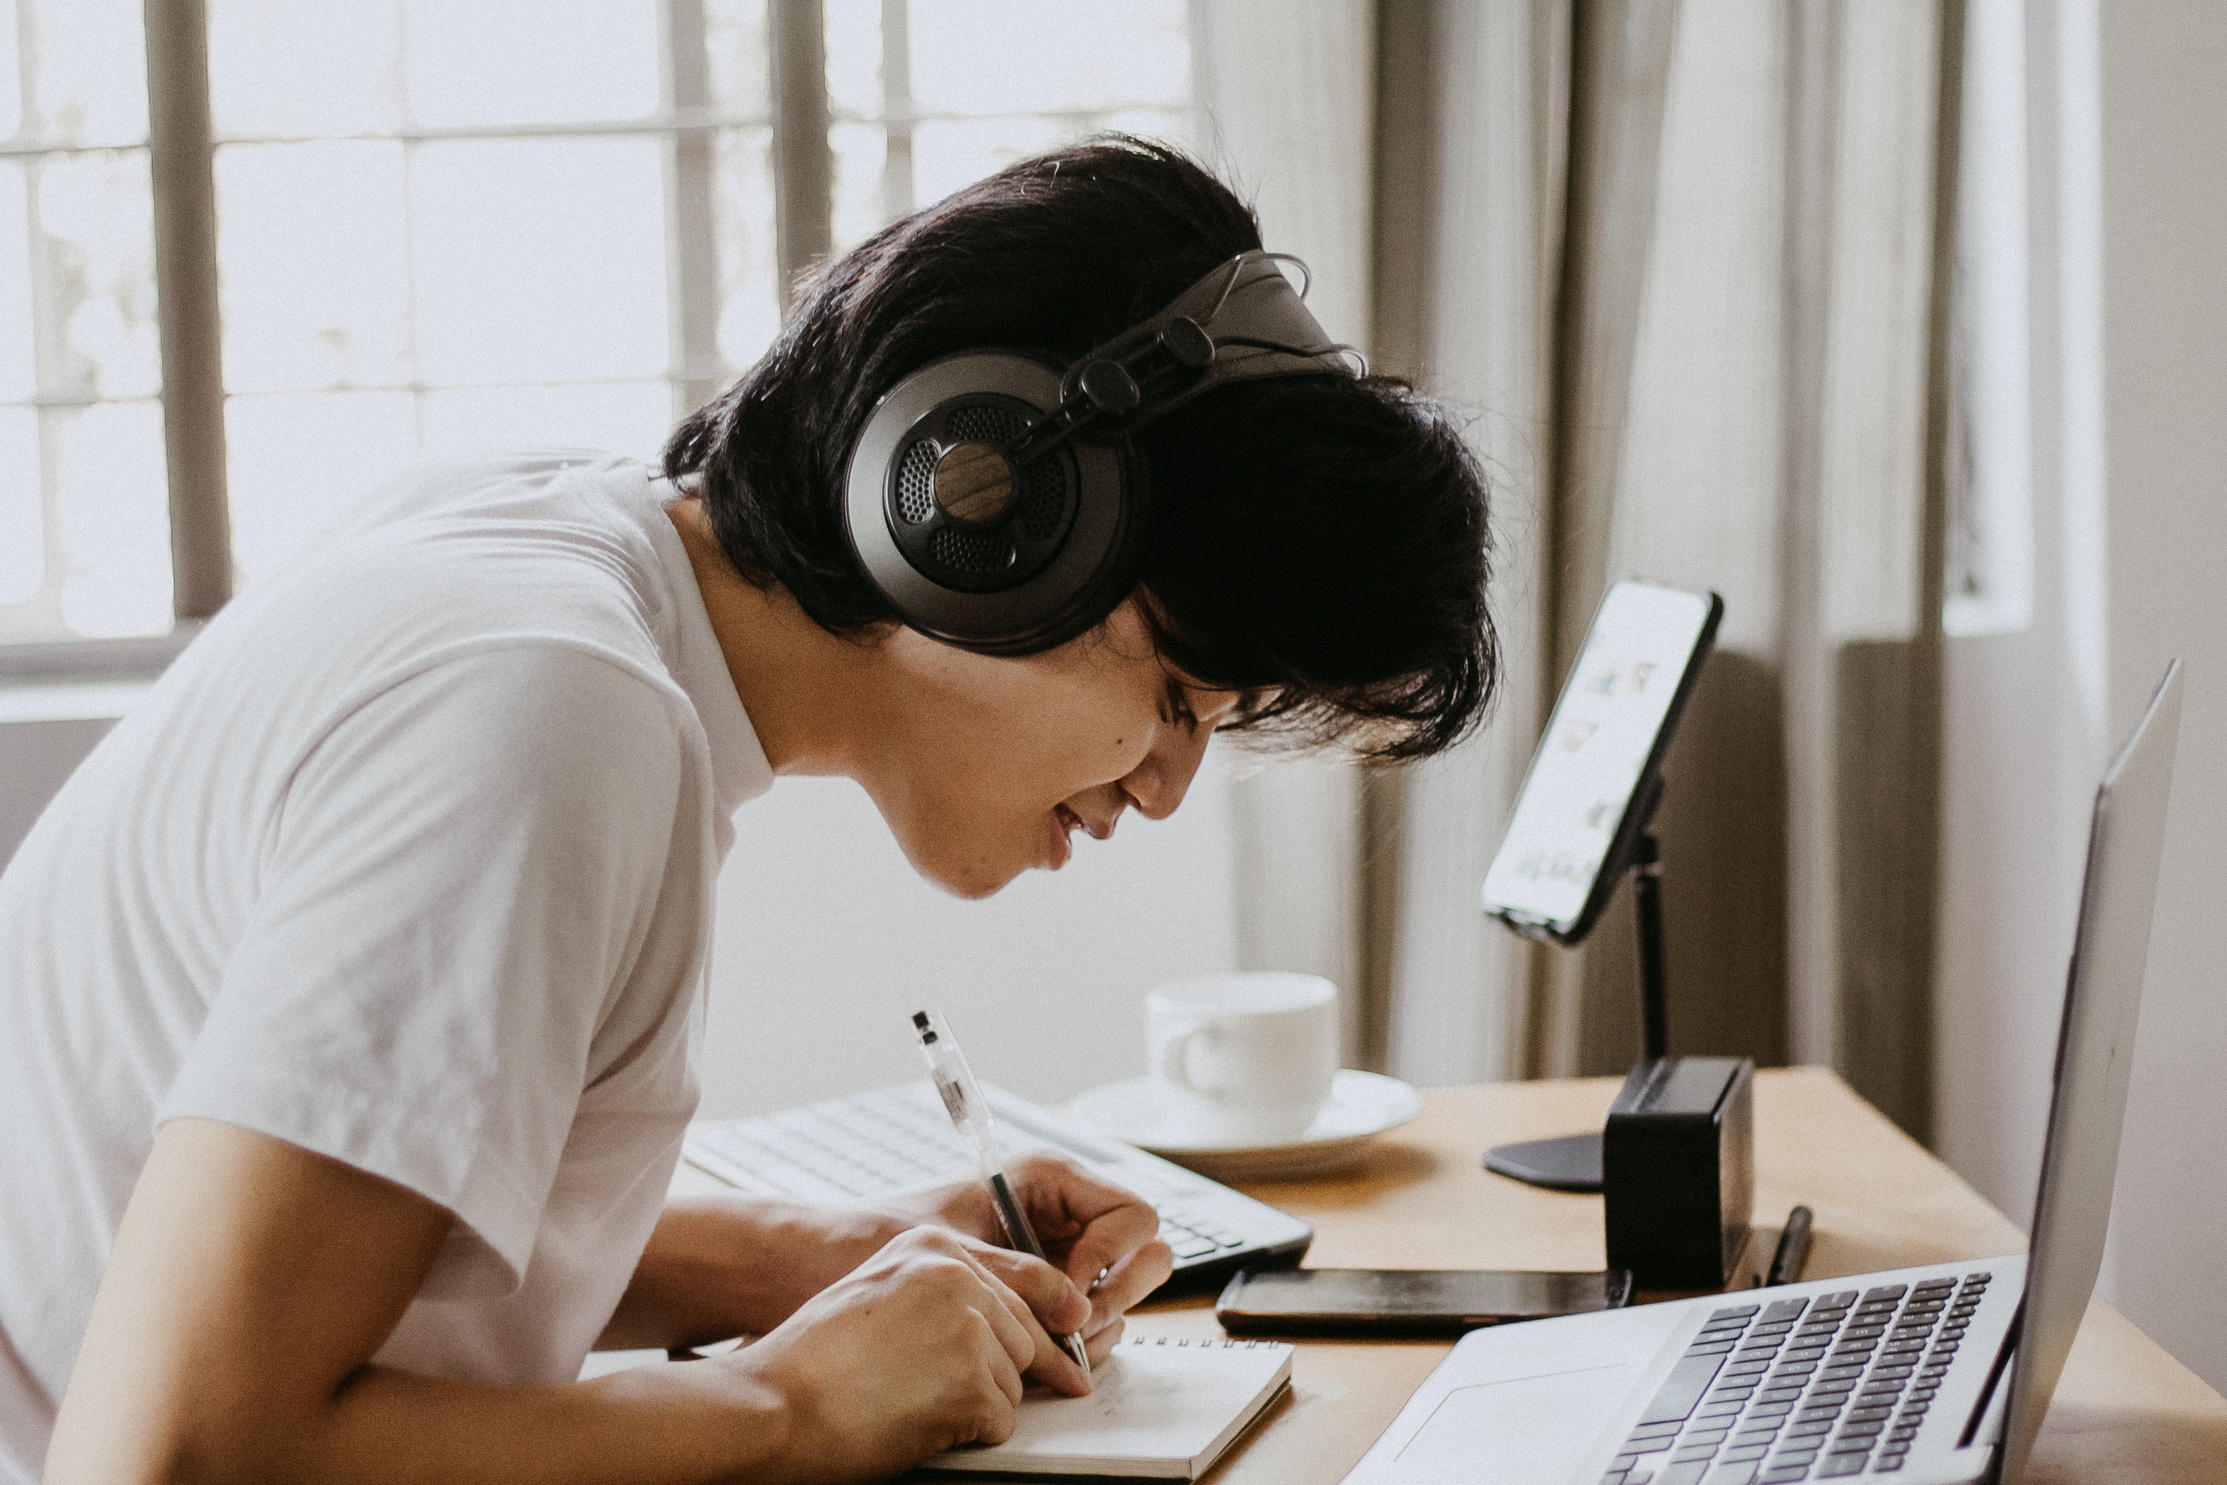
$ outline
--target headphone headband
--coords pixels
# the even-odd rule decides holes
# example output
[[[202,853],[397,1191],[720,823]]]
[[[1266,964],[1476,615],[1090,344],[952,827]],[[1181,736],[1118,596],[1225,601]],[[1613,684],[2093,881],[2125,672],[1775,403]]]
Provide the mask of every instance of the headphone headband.
[[[1367,364],[1355,348],[1331,341],[1304,302],[1304,287],[1295,287],[1278,263],[1291,262],[1307,273],[1304,262],[1292,255],[1255,250],[1238,255],[1204,276],[1153,317],[1125,331],[1081,357],[1063,385],[1063,391],[1080,391],[1083,374],[1097,362],[1122,363],[1176,335],[1189,336],[1181,321],[1204,332],[1212,352],[1194,380],[1171,395],[1154,399],[1123,426],[1137,428],[1218,386],[1242,380],[1312,373],[1356,374],[1347,357]]]
[[[1220,264],[1154,316],[1106,341],[1063,370],[1028,352],[987,350],[942,357],[904,378],[876,406],[852,451],[843,499],[847,529],[862,565],[907,624],[946,642],[986,653],[1025,654],[1059,645],[1103,619],[1135,585],[1147,506],[1146,474],[1129,434],[1217,386],[1250,379],[1309,374],[1356,375],[1357,350],[1330,342],[1278,262],[1299,260],[1255,249]]]

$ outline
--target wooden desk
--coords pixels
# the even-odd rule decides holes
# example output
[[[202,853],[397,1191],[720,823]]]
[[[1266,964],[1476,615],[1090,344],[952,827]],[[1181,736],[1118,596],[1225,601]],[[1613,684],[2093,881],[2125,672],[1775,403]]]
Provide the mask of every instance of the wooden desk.
[[[1604,1265],[1600,1199],[1532,1189],[1482,1171],[1477,1159],[1484,1146],[1599,1126],[1619,1078],[1431,1090],[1418,1120],[1378,1143],[1367,1161],[1331,1178],[1247,1186],[1249,1193],[1310,1220],[1318,1232],[1307,1263],[1321,1267],[1598,1268]],[[1816,1232],[1804,1279],[2023,1251],[2021,1233],[1952,1172],[1893,1126],[1829,1071],[1790,1069],[1759,1072],[1756,1082],[1759,1247],[1776,1243],[1777,1225],[1795,1203],[1813,1208]],[[2070,1482],[2219,1482],[2227,1479],[2227,1402],[2102,1301],[2093,1301],[2060,1382],[2024,1485]],[[1291,1396],[1207,1478],[1230,1485],[1328,1485],[1344,1476],[1450,1347],[1436,1342],[1300,1342]],[[1205,1298],[1140,1308],[1130,1322],[1132,1335],[1220,1335]]]

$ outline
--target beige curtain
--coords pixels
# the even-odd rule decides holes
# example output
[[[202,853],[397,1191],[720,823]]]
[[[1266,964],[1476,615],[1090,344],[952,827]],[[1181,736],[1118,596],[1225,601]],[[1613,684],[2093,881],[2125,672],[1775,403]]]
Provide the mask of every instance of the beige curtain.
[[[1305,258],[1313,274],[1309,305],[1333,337],[1362,347],[1371,344],[1371,249],[1375,7],[1371,0],[1196,0],[1191,16],[1201,152],[1256,206],[1267,246]],[[1239,757],[1231,790],[1237,959],[1243,968],[1293,970],[1324,975],[1342,987],[1346,1065],[1371,1063],[1373,1008],[1383,1000],[1366,982],[1364,780],[1359,769],[1333,762]]]
[[[1236,164],[1278,162],[1248,183],[1272,233],[1343,277],[1358,255],[1374,278],[1370,303],[1336,306],[1335,331],[1368,334],[1380,368],[1408,376],[1461,409],[1496,481],[1494,608],[1507,652],[1506,689],[1488,732],[1451,756],[1398,774],[1270,768],[1239,799],[1240,922],[1247,961],[1323,968],[1357,991],[1349,1051],[1423,1083],[1619,1070],[1636,1054],[1636,971],[1627,892],[1583,949],[1529,947],[1481,917],[1476,892],[1543,718],[1605,585],[1628,574],[1720,591],[1728,607],[1718,646],[1670,758],[1663,811],[1673,1048],[1835,1064],[1915,1134],[1926,1134],[1938,764],[1940,512],[1956,454],[1942,396],[1950,375],[1942,200],[1953,199],[1954,110],[1940,110],[1962,9],[1921,0],[1310,0],[1281,4],[1201,3],[1201,87]]]

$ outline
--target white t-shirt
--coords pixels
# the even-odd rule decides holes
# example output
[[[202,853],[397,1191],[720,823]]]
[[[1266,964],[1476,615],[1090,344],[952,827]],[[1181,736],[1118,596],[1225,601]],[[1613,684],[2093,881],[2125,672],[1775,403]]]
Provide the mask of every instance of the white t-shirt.
[[[723,662],[684,548],[662,509],[672,492],[636,462],[574,452],[438,464],[404,477],[301,571],[228,607],[59,792],[0,879],[0,1477],[34,1482],[116,1229],[159,1122],[184,1116],[218,1119],[280,1138],[411,1187],[458,1216],[450,1239],[379,1360],[422,1373],[516,1385],[570,1380],[612,1310],[655,1221],[698,1090],[693,1071],[717,873],[737,805],[769,788],[772,776]]]

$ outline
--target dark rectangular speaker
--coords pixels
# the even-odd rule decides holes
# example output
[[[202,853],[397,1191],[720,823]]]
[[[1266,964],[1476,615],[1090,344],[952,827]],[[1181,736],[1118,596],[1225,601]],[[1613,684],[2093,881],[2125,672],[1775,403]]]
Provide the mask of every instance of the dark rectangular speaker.
[[[1607,1115],[1602,1147],[1607,1265],[1631,1270],[1638,1288],[1707,1290],[1724,1287],[1745,1246],[1753,1201],[1753,1064],[1749,1060],[1717,1057],[1670,1057],[1643,1062],[1633,1069]]]

